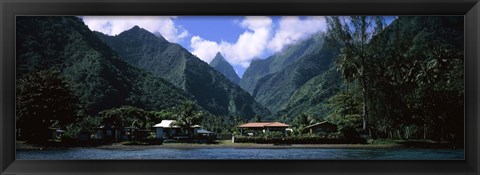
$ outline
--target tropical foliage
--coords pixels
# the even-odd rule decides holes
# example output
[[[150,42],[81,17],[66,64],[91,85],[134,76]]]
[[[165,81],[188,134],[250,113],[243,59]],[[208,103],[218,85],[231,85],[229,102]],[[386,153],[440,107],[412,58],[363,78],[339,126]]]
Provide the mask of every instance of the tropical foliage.
[[[48,131],[50,127],[62,127],[72,123],[76,120],[77,116],[76,114],[79,107],[79,99],[73,93],[68,84],[60,74],[60,72],[53,70],[44,70],[40,71],[35,71],[25,75],[17,81],[16,109],[17,125],[18,131],[21,138],[30,142],[44,142],[51,138],[52,134]]]
[[[365,52],[362,58],[355,55],[357,47],[349,46],[348,38],[354,36],[344,32],[349,30],[346,26],[359,24],[352,23],[357,20],[364,21],[374,17],[358,18],[351,18],[352,24],[343,23],[337,18],[331,18],[329,26],[338,33],[344,47],[336,62],[337,68],[342,72],[343,78],[347,83],[352,85],[343,92],[332,98],[330,104],[332,108],[331,115],[332,119],[338,123],[347,122],[361,115],[365,124],[367,118],[370,122],[366,129],[372,137],[404,139],[416,138],[463,141],[463,109],[464,103],[463,62],[463,20],[458,17],[400,17],[387,27],[370,30],[371,36],[367,44],[362,46]],[[358,94],[362,94],[362,112],[356,111],[344,112],[348,109],[344,104],[352,104],[349,106],[358,109],[358,100],[354,103],[346,103],[338,102],[338,99],[357,99]]]

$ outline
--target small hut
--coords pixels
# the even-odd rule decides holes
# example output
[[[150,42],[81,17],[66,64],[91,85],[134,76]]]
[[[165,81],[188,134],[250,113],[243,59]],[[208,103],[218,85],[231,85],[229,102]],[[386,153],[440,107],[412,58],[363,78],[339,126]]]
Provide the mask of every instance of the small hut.
[[[306,126],[304,131],[305,131],[311,134],[326,134],[333,133],[337,131],[337,125],[334,124],[326,121],[324,121],[322,122],[316,123],[312,125]]]

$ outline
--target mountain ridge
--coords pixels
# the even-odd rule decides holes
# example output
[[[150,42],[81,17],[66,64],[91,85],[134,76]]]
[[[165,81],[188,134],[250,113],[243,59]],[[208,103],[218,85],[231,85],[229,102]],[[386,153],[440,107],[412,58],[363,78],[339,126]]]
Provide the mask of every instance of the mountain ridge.
[[[217,52],[216,56],[214,58],[210,63],[209,65],[224,75],[233,82],[238,85],[239,85],[240,81],[240,78],[236,73],[232,65],[225,60],[225,59],[220,52]]]
[[[329,47],[325,44],[326,34],[320,33],[299,43],[289,46],[282,51],[264,60],[260,60],[252,62],[250,67],[247,69],[241,82],[242,87],[248,90],[257,101],[270,109],[273,113],[283,111],[289,102],[290,97],[310,79],[323,73],[334,66],[332,60],[338,51]]]
[[[122,58],[132,65],[150,72],[156,76],[163,78],[169,82],[193,95],[199,104],[214,115],[219,115],[223,116],[230,115],[241,115],[248,119],[251,118],[257,114],[266,116],[271,112],[257,102],[245,91],[222,74],[178,44],[172,43],[166,43],[158,39],[156,36],[145,30],[130,29],[121,33],[116,36],[109,36],[97,33],[101,39],[119,53]]]
[[[155,77],[147,72],[129,65],[125,62],[107,45],[100,40],[83,22],[79,17],[53,17],[44,16],[40,17],[17,17],[17,78],[34,70],[57,69],[69,81],[75,94],[85,106],[87,113],[94,115],[103,110],[128,105],[142,108],[148,110],[160,110],[176,106],[185,100],[191,99],[191,95],[177,88],[163,79]]]

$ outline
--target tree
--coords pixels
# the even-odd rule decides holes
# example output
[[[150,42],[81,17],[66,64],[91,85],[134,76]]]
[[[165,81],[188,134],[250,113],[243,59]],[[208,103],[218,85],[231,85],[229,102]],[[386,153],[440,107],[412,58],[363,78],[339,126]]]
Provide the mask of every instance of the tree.
[[[362,121],[364,131],[368,128],[368,116],[369,116],[367,104],[369,93],[369,85],[368,76],[370,67],[368,59],[369,55],[371,54],[367,48],[367,46],[370,40],[375,33],[379,33],[384,27],[381,17],[358,16],[344,17],[333,16],[335,17],[327,17],[328,28],[332,38],[337,41],[338,45],[343,47],[339,56],[335,62],[337,66],[338,70],[342,72],[343,77],[347,82],[353,80],[359,80],[362,87],[361,91],[363,98]]]
[[[250,120],[253,122],[261,122],[262,119],[260,115],[257,114],[254,116],[255,117]]]
[[[316,121],[313,117],[309,116],[304,113],[302,113],[296,117],[295,118],[293,121],[293,125],[296,129],[298,131],[303,132],[304,128],[307,126],[314,124]]]
[[[176,121],[176,122],[172,124],[179,126],[185,133],[186,130],[189,135],[194,134],[191,131],[192,126],[196,125],[201,123],[205,115],[202,111],[198,111],[197,106],[194,101],[185,101],[180,107],[177,112]]]
[[[98,114],[103,118],[103,123],[106,124],[120,128],[123,127],[128,127],[147,128],[151,127],[151,123],[152,119],[155,116],[150,115],[150,112],[145,111],[142,109],[130,106],[123,106],[119,108],[114,108],[107,110],[102,111]]]
[[[463,24],[461,18],[445,17],[399,17],[384,30],[373,36],[368,45],[370,52],[369,57],[368,86],[371,92],[368,98],[370,127],[378,137],[399,138],[426,138],[442,140],[444,138],[461,140],[462,134],[462,117],[455,117],[463,113]]]
[[[17,128],[22,138],[31,142],[44,142],[48,140],[51,135],[49,131],[49,127],[63,127],[75,121],[76,117],[75,114],[79,104],[79,100],[69,88],[69,84],[62,78],[59,71],[53,70],[42,70],[40,71],[33,71],[17,81],[17,99],[16,103],[17,123]]]
[[[341,92],[334,96],[329,99],[327,104],[331,109],[329,114],[326,119],[332,123],[336,124],[338,126],[338,130],[343,133],[346,138],[354,138],[358,135],[357,132],[358,129],[361,128],[361,123],[360,125],[362,119],[360,115],[359,115],[362,109],[361,101],[361,97],[357,94],[348,91],[346,92]]]

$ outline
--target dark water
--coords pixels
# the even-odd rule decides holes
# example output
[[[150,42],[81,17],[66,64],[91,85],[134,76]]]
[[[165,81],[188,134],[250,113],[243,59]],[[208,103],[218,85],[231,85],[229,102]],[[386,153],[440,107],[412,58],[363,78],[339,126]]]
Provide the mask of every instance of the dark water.
[[[73,149],[51,150],[42,151],[38,150],[32,151],[16,151],[16,159],[39,160],[51,160],[66,159],[74,160],[97,159],[295,159],[348,160],[441,160],[464,160],[464,149],[336,149],[314,148],[298,148],[276,149],[215,148],[203,149],[184,149],[162,148],[128,149],[112,149],[90,148],[75,148]]]

